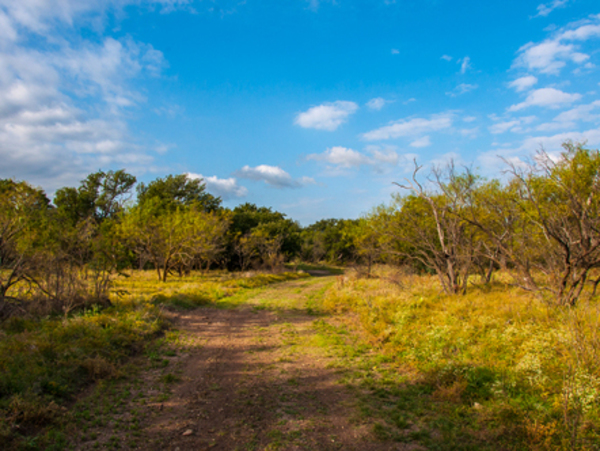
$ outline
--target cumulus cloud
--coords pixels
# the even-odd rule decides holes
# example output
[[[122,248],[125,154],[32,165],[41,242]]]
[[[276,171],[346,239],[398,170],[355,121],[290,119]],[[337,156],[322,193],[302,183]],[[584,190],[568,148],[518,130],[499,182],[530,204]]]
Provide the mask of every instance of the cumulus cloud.
[[[440,59],[442,59],[449,62],[453,60],[452,56],[450,56],[445,54],[443,55],[442,55]]]
[[[588,146],[597,147],[600,145],[600,128],[593,128],[582,131],[566,132],[541,136],[531,136],[526,138],[517,145],[513,146],[505,146],[479,154],[478,158],[484,173],[497,176],[499,164],[503,166],[503,161],[518,167],[525,167],[527,161],[538,151],[542,148],[549,154],[557,154],[563,150],[562,146],[564,142],[568,141],[577,142],[585,142]]]
[[[222,179],[215,176],[211,176],[207,177],[200,174],[188,173],[187,176],[191,179],[202,179],[208,192],[216,196],[220,197],[224,200],[228,200],[234,198],[240,198],[244,197],[249,193],[246,187],[239,185],[237,179],[233,178],[234,177]]]
[[[307,156],[308,160],[322,161],[344,168],[358,167],[363,165],[370,164],[371,160],[365,155],[352,149],[339,146],[334,146],[336,147],[329,148],[324,152],[320,154],[311,154]]]
[[[320,130],[334,131],[342,124],[346,122],[348,117],[357,111],[359,107],[356,103],[349,101],[338,101],[330,103],[325,103],[311,108],[305,112],[299,113],[294,123],[304,128],[312,128]]]
[[[390,124],[363,134],[362,139],[369,141],[384,140],[402,137],[417,137],[432,132],[452,128],[453,118],[451,114],[438,114],[432,115],[429,119],[423,118],[413,118],[403,119],[390,123]]]
[[[580,43],[590,39],[600,37],[600,16],[596,15],[585,20],[572,23],[554,33],[552,37],[538,43],[530,42],[519,49],[519,54],[513,65],[517,67],[524,67],[530,71],[537,71],[541,73],[557,75],[564,66],[569,62],[581,65],[589,60],[589,55],[580,51]]]
[[[525,101],[511,106],[507,110],[512,112],[533,106],[536,106],[548,108],[558,108],[565,105],[568,105],[580,99],[582,97],[579,93],[570,94],[554,88],[542,88],[533,91],[528,95]]]
[[[315,183],[314,179],[307,177],[302,177],[298,179],[293,179],[289,173],[277,166],[263,165],[252,167],[247,165],[234,173],[237,177],[257,181],[262,181],[269,185],[278,188],[298,188],[306,185]]]
[[[478,85],[474,84],[470,84],[462,83],[457,86],[453,91],[447,92],[446,91],[446,95],[453,97],[456,97],[477,89]]]
[[[524,76],[517,79],[509,83],[508,87],[514,88],[517,92],[521,92],[528,89],[536,84],[538,80],[535,76],[527,75],[529,76]]]
[[[132,136],[124,119],[123,110],[144,102],[144,96],[133,86],[145,77],[158,77],[166,63],[162,54],[151,46],[129,38],[117,39],[102,36],[103,18],[107,11],[121,8],[134,1],[67,0],[21,1],[0,0],[0,162],[0,176],[29,180],[50,190],[76,183],[89,171],[108,166],[126,166],[131,170],[142,170],[152,163],[154,150],[141,144]],[[73,36],[72,28],[93,25],[97,33],[93,41]],[[176,2],[156,1],[153,5],[168,5]]]
[[[397,166],[399,157],[394,147],[367,146],[365,150],[367,151],[368,155],[352,149],[340,146],[336,146],[327,149],[323,152],[319,154],[311,154],[307,156],[307,160],[311,160],[324,162],[339,169],[344,169],[357,168],[363,166],[370,166],[379,172],[386,167]]]

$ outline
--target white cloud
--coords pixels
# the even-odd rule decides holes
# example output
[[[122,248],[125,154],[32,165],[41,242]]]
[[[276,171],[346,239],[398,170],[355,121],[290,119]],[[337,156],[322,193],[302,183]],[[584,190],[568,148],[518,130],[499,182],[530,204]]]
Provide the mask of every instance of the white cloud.
[[[381,168],[382,165],[388,166],[396,166],[400,158],[396,150],[396,146],[384,146],[386,147],[371,145],[369,145],[364,148],[372,155],[372,166],[375,166]]]
[[[560,8],[565,6],[570,0],[554,0],[551,2],[546,4],[542,4],[538,5],[537,9],[538,13],[537,13],[536,17],[540,16],[544,17],[549,15],[554,9]]]
[[[363,166],[369,166],[379,172],[388,167],[397,166],[399,158],[398,154],[393,146],[382,147],[378,146],[368,146],[364,149],[370,154],[368,155],[352,149],[339,146],[335,146],[319,154],[311,154],[307,156],[307,160],[313,160],[327,163],[339,169],[344,169],[357,168]]]
[[[308,160],[322,161],[344,168],[358,167],[362,165],[366,165],[371,164],[371,160],[365,155],[352,149],[339,146],[334,146],[336,147],[329,148],[324,152],[320,154],[311,154],[307,156]]]
[[[458,60],[457,62],[461,64],[460,71],[461,74],[465,74],[467,70],[471,68],[470,59],[470,57],[466,56],[463,58]]]
[[[394,49],[391,50],[391,54],[396,55],[400,53],[400,51],[399,50],[394,48]]]
[[[153,7],[158,6],[162,12],[170,12],[177,9],[188,8],[193,1],[187,0],[42,0],[21,0],[17,1],[11,0],[0,0],[0,6],[10,18],[13,25],[31,32],[43,35],[49,35],[58,26],[72,27],[76,23],[84,23],[98,29],[102,28],[106,21],[106,13],[111,12],[119,12],[128,6],[140,6]]]
[[[525,131],[523,127],[537,120],[537,116],[527,116],[505,121],[497,122],[488,128],[491,134],[501,134],[509,131],[515,133],[519,133]]]
[[[530,42],[519,49],[519,54],[513,65],[517,67],[524,67],[530,71],[538,71],[542,73],[557,75],[564,66],[569,62],[577,64],[582,64],[587,62],[589,58],[588,54],[580,52],[579,46],[576,42],[583,42],[595,37],[600,37],[600,16],[597,15],[585,20],[572,23],[554,33],[554,36],[537,44]]]
[[[404,119],[390,123],[390,124],[363,134],[362,138],[368,141],[383,140],[402,137],[416,137],[430,132],[443,130],[452,127],[452,123],[453,119],[451,114],[438,114],[432,115],[429,119],[421,118],[414,118]]]
[[[471,138],[475,138],[478,134],[479,130],[479,127],[474,127],[472,128],[460,129],[459,132],[462,136]]]
[[[216,196],[220,197],[224,200],[228,200],[234,198],[240,198],[245,197],[248,193],[247,188],[239,185],[236,179],[232,177],[231,178],[221,179],[215,176],[206,177],[200,174],[188,173],[187,176],[191,179],[202,179],[206,186],[208,192]]]
[[[462,83],[457,86],[453,91],[447,92],[446,91],[446,95],[453,97],[456,97],[469,92],[477,89],[478,85]]]
[[[418,148],[422,148],[427,147],[431,145],[431,142],[429,136],[425,136],[420,138],[419,138],[410,143],[410,146],[413,147]]]
[[[165,63],[162,53],[148,45],[129,38],[117,39],[102,36],[105,13],[139,2],[126,0],[43,0],[0,0],[0,162],[0,176],[28,180],[49,190],[76,183],[92,170],[107,166],[126,165],[131,172],[144,172],[152,162],[155,149],[164,147],[159,143],[144,147],[131,135],[122,110],[144,102],[144,96],[133,86],[147,76],[158,77]],[[91,25],[95,33],[92,41],[72,30]],[[156,1],[151,3],[158,6],[183,2]]]
[[[536,106],[550,108],[557,108],[561,106],[570,104],[580,99],[582,96],[576,93],[572,94],[564,92],[554,88],[543,88],[532,91],[528,96],[525,101],[511,106],[507,110],[512,112],[533,106]]]
[[[451,56],[444,54],[446,55],[442,55],[441,58],[442,59],[449,62],[450,60],[451,62],[453,58]]]
[[[297,188],[309,184],[313,184],[315,183],[314,179],[307,177],[302,177],[299,179],[293,179],[290,174],[279,167],[267,165],[260,165],[253,168],[247,165],[233,174],[238,177],[258,181],[262,181],[269,185],[279,188]]]
[[[478,158],[484,173],[497,177],[499,172],[499,165],[506,167],[505,163],[513,164],[517,167],[525,167],[526,161],[531,159],[537,151],[542,148],[550,154],[557,154],[563,150],[562,146],[565,141],[584,142],[589,146],[596,147],[600,146],[600,128],[593,128],[580,132],[572,132],[560,133],[552,135],[531,137],[525,138],[519,145],[503,147],[483,153]]]
[[[596,129],[591,129],[579,132],[567,132],[546,136],[530,137],[524,140],[520,148],[522,150],[532,153],[542,148],[549,152],[556,152],[562,150],[562,145],[565,141],[582,142],[586,142],[588,146],[596,146],[600,145],[600,128]]]
[[[381,110],[389,101],[387,101],[383,98],[379,97],[371,99],[371,100],[366,104],[369,109],[377,111]]]
[[[539,125],[536,129],[539,131],[550,131],[562,129],[574,129],[578,126],[580,122],[596,122],[600,121],[600,114],[593,112],[600,108],[600,101],[596,101],[589,104],[578,106],[569,110],[564,111],[559,114],[550,122]]]
[[[304,128],[312,128],[320,130],[334,131],[342,124],[346,122],[348,117],[357,111],[359,107],[356,103],[348,101],[338,101],[331,103],[325,103],[311,108],[305,112],[299,113],[294,123]]]
[[[517,79],[509,83],[508,87],[514,88],[517,92],[521,92],[531,87],[537,83],[538,79],[534,76],[528,75],[529,76],[524,76]]]

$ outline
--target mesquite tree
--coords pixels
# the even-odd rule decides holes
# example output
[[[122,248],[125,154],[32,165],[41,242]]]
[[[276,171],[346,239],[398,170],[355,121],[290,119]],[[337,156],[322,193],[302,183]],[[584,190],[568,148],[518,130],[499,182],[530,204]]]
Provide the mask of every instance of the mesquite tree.
[[[404,184],[396,184],[412,193],[407,196],[396,196],[398,211],[388,232],[393,239],[405,243],[396,247],[396,252],[406,258],[415,260],[436,273],[446,293],[465,293],[477,252],[476,231],[457,214],[464,206],[462,192],[477,182],[476,177],[458,177],[452,164],[446,171],[435,169],[430,180],[436,189],[429,192],[416,178],[421,167],[415,164],[415,170],[411,179]]]

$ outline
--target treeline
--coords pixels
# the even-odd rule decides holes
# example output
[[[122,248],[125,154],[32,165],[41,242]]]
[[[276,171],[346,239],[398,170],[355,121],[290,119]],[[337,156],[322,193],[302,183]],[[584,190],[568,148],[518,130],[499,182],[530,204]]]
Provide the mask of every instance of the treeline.
[[[583,293],[594,295],[600,278],[595,271],[600,265],[600,152],[568,143],[558,158],[540,151],[531,165],[506,164],[507,181],[485,180],[469,170],[458,170],[453,166],[433,170],[427,180],[421,179],[417,165],[412,178],[399,186],[405,190],[393,198],[391,205],[376,207],[372,213],[358,220],[323,220],[304,228],[281,212],[247,203],[231,209],[223,207],[219,198],[207,193],[201,180],[193,180],[184,175],[172,175],[143,184],[123,170],[92,173],[77,188],[59,188],[52,203],[43,191],[24,182],[0,179],[0,317],[34,306],[43,311],[69,310],[90,303],[107,303],[111,276],[130,268],[153,269],[160,280],[198,270],[217,268],[232,270],[263,269],[276,270],[292,260],[341,264],[362,262],[368,275],[372,264],[380,262],[409,266],[414,270],[436,274],[445,292],[453,294],[466,293],[475,274],[479,283],[490,283],[496,270],[512,276],[512,283],[564,305],[574,305]]]
[[[91,173],[77,188],[67,187],[58,190],[52,203],[43,191],[25,182],[0,179],[0,317],[33,308],[44,312],[69,310],[92,303],[107,303],[111,277],[129,268],[154,270],[160,280],[165,281],[171,275],[181,276],[193,270],[220,268],[231,270],[263,269],[280,270],[286,262],[296,259],[313,262],[326,260],[333,263],[344,264],[354,259],[353,230],[359,221],[341,220],[324,220],[306,228],[277,211],[247,203],[232,209],[223,208],[219,198],[209,194],[201,180],[193,180],[184,175],[172,175],[136,185],[136,178],[123,170]]]

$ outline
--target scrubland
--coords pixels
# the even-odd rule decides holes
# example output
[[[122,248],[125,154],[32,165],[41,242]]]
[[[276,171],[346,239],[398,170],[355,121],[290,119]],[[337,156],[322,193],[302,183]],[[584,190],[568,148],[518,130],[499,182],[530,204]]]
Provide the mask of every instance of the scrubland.
[[[364,403],[367,412],[382,419],[377,433],[383,437],[399,437],[399,431],[410,422],[417,424],[431,437],[424,441],[430,445],[438,441],[431,434],[440,434],[447,445],[436,445],[436,449],[593,449],[600,448],[600,338],[599,334],[600,308],[597,299],[589,299],[575,308],[559,307],[512,286],[499,274],[491,284],[475,286],[465,295],[448,295],[443,293],[437,279],[431,276],[402,274],[395,270],[381,267],[374,278],[357,278],[351,272],[338,280],[324,295],[322,311],[334,313],[354,331],[360,331],[361,337],[376,354],[366,361],[374,364],[366,376],[361,373],[359,386],[370,389]]]
[[[83,436],[98,449],[144,449],[143,442],[134,440],[143,417],[144,401],[129,424],[133,441],[94,441],[93,427],[120,428],[110,414],[132,394],[131,381],[150,368],[165,368],[159,377],[165,391],[160,397],[167,400],[180,379],[167,357],[184,351],[184,339],[168,320],[169,312],[192,311],[197,308],[271,310],[281,316],[302,314],[309,318],[310,335],[294,333],[292,360],[317,351],[328,356],[328,365],[338,382],[351,391],[353,402],[345,408],[352,424],[369,430],[363,449],[387,449],[476,450],[591,450],[600,448],[600,338],[599,334],[600,308],[597,298],[588,296],[573,307],[555,305],[510,284],[511,280],[498,272],[489,285],[474,279],[466,295],[446,294],[435,276],[415,274],[395,267],[379,266],[367,277],[364,272],[348,268],[344,274],[327,276],[318,291],[305,292],[301,285],[287,286],[285,281],[310,277],[304,273],[273,274],[212,272],[197,273],[163,282],[157,281],[154,272],[132,271],[114,280],[110,305],[41,318],[15,317],[4,322],[0,330],[0,439],[6,449],[75,449]],[[274,428],[268,437],[276,437],[268,446],[253,445],[248,449],[290,449],[284,433]],[[283,364],[274,361],[268,368]]]

